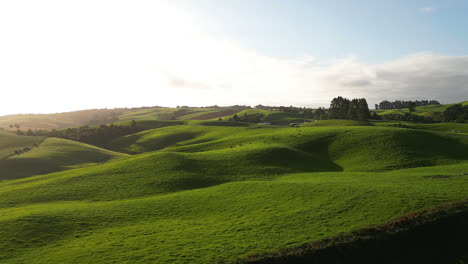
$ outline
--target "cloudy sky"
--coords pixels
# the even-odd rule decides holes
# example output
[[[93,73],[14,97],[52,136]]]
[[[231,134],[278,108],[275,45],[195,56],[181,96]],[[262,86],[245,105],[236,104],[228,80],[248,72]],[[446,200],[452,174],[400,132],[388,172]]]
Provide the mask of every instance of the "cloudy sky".
[[[5,0],[0,3],[0,115],[18,113],[47,113],[91,108],[148,106],[260,104],[276,105],[327,106],[332,98],[339,95],[349,97],[366,97],[371,105],[385,99],[436,99],[444,103],[468,100],[468,16],[468,0],[409,1],[359,0],[231,0],[73,1],[21,1]]]

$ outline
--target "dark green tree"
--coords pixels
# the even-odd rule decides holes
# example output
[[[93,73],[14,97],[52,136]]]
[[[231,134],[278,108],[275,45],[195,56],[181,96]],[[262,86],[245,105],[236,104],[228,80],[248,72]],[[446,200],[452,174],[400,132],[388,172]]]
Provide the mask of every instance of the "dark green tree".
[[[454,122],[452,121],[463,122],[464,120],[465,114],[464,107],[460,104],[456,104],[454,105],[449,107],[443,112],[442,116],[442,120],[445,122]]]
[[[332,119],[345,119],[348,117],[349,107],[350,102],[349,99],[344,98],[340,96],[335,98],[331,101],[329,112],[329,118]]]
[[[358,99],[357,116],[357,120],[362,121],[368,121],[370,118],[370,113],[367,102],[365,98],[360,98],[362,99]]]
[[[410,102],[409,107],[408,108],[410,113],[413,113],[416,109],[415,110],[416,106],[416,103],[414,102]]]
[[[359,101],[358,99],[354,99],[350,101],[348,111],[347,119],[356,120],[358,120],[359,105]]]

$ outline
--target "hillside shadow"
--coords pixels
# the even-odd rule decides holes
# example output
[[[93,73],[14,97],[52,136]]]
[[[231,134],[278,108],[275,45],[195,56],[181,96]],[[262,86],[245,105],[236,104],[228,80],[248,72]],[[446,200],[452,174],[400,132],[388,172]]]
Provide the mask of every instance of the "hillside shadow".
[[[329,145],[332,140],[335,139],[335,136],[331,135],[303,143],[295,146],[296,149],[309,153],[312,157],[316,157],[318,161],[324,163],[325,167],[330,169],[325,171],[344,171],[344,168],[339,165],[333,161],[330,155],[329,150]]]

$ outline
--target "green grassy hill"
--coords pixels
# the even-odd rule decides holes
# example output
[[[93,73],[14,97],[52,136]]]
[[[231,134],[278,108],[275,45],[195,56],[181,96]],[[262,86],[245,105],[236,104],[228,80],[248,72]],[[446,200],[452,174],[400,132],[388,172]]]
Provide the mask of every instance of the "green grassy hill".
[[[93,125],[107,123],[111,123],[119,119],[116,117],[132,110],[133,109],[121,108],[119,109],[94,109],[52,114],[23,114],[0,116],[0,128],[3,128],[7,130],[12,130],[16,131],[17,127],[9,127],[12,125],[19,124],[21,130],[25,131],[29,129],[36,130],[46,130],[87,125]]]
[[[390,127],[401,126],[412,129],[424,130],[429,131],[455,135],[468,135],[468,123],[435,123],[427,124],[415,123],[403,121],[374,121],[370,124],[375,126]]]
[[[299,114],[285,112],[256,109],[247,109],[236,113],[241,119],[245,119],[249,122],[257,123],[262,122],[267,122],[276,125],[282,125],[286,124],[299,122],[310,121],[311,119],[301,117]],[[232,116],[227,116],[224,118],[228,118]]]
[[[420,106],[415,108],[415,112],[413,114],[424,116],[432,117],[435,113],[440,113],[446,110],[446,109],[455,104],[447,104],[445,105],[434,105]],[[402,109],[380,110],[375,111],[380,115],[393,114],[399,114],[404,115],[405,113],[409,113],[409,112],[408,108],[404,108]],[[463,101],[465,102],[461,102],[462,105],[468,105],[468,101]]]
[[[114,149],[130,152],[139,153],[158,150],[185,152],[200,152],[210,150],[222,150],[233,152],[241,149],[260,148],[265,147],[270,148],[274,147],[302,151],[308,154],[315,153],[321,157],[325,157],[340,166],[345,170],[376,171],[385,169],[435,165],[456,162],[465,158],[468,139],[450,137],[418,130],[376,127],[370,126],[329,127],[325,126],[293,128],[283,127],[225,127],[193,126],[187,125],[150,130],[121,138],[115,141]],[[284,155],[278,152],[278,156]]]
[[[321,126],[369,126],[373,124],[370,124],[372,123],[353,120],[337,119],[332,119],[328,120],[320,120],[308,122],[300,125],[302,127]]]
[[[243,107],[220,107],[216,108],[210,107],[203,108],[185,107],[180,108],[152,108],[134,111],[129,112],[119,116],[119,119],[124,121],[127,120],[192,120],[204,120],[215,119],[226,116],[231,116],[245,108]]]
[[[32,186],[15,184],[13,194],[20,188],[28,189],[32,193],[29,200],[22,196],[13,199],[10,203],[29,203],[50,201],[60,197],[66,197],[65,201],[86,199],[101,200],[126,199],[207,187],[234,181],[263,180],[271,180],[288,173],[323,172],[374,172],[415,167],[453,164],[465,161],[468,156],[468,139],[450,137],[423,131],[396,128],[362,127],[261,128],[184,126],[176,126],[156,129],[134,135],[146,140],[144,146],[152,146],[161,151],[138,155],[134,157],[98,166],[78,169],[25,179],[27,183],[35,182]],[[157,144],[170,141],[167,135],[191,135],[189,139],[174,140],[171,146],[162,146]],[[40,147],[26,155],[50,157],[54,152],[45,149],[42,153]],[[69,152],[74,162],[79,161],[80,154],[86,153],[82,157],[90,158],[89,152]],[[99,153],[94,153],[100,157],[108,159],[114,156]],[[37,168],[31,165],[22,167]],[[59,148],[64,149],[63,142]],[[426,142],[433,142],[429,146]]]
[[[450,124],[415,125],[410,128],[385,127],[389,122],[369,124],[343,120],[328,120],[305,124],[300,127],[267,126],[225,121],[159,121],[142,119],[137,122],[149,130],[113,140],[110,148],[115,152],[67,140],[48,138],[28,152],[0,160],[0,177],[23,179],[0,181],[0,263],[217,263],[236,260],[254,254],[284,250],[356,230],[382,224],[399,216],[451,202],[468,199],[468,137],[451,135],[444,130],[455,128]],[[5,134],[0,146],[9,150],[34,144],[39,138]],[[287,120],[287,116],[279,116],[269,113],[271,120]],[[1,175],[8,167],[11,173]],[[54,173],[45,174],[44,167]]]
[[[305,118],[298,114],[278,111],[271,111],[245,107],[246,106],[231,106],[227,107],[181,107],[177,108],[161,107],[124,108],[110,109],[95,109],[61,113],[49,114],[20,114],[16,115],[0,116],[0,128],[17,131],[15,127],[10,128],[10,125],[19,124],[21,130],[25,131],[29,129],[36,130],[43,129],[41,130],[60,129],[88,125],[92,126],[96,125],[105,124],[127,122],[132,120],[150,122],[154,121],[175,120],[186,121],[197,120],[216,120],[221,117],[224,121],[228,121],[233,115],[237,114],[240,118],[252,123],[267,122],[278,125],[283,125],[291,123],[301,123],[305,121],[314,121],[309,118]],[[418,115],[431,117],[436,113],[440,113],[453,104],[445,105],[433,105],[418,107],[414,113]],[[391,110],[378,110],[379,115],[392,114],[404,114],[408,112],[408,109],[395,109]],[[460,103],[468,106],[468,100]]]
[[[36,144],[42,141],[42,138],[38,137],[19,136],[15,134],[6,132],[0,132],[0,160],[12,155],[16,152],[14,151],[22,150],[25,148],[32,148]]]
[[[36,181],[0,184],[0,204],[3,208],[0,212],[0,244],[5,250],[0,251],[0,263],[130,263],[141,262],[164,263],[216,263],[220,261],[233,260],[251,254],[279,250],[365,227],[383,223],[394,217],[450,201],[466,198],[467,176],[461,176],[468,168],[466,163],[462,165],[412,169],[381,173],[313,173],[285,175],[272,181],[252,181],[236,182],[205,188],[143,198],[98,202],[91,194],[73,202],[68,201],[69,193],[59,195],[45,203],[18,204],[14,207],[5,198],[26,200],[35,195]],[[74,193],[86,192],[94,184],[88,184],[76,189]],[[114,181],[116,191],[123,185],[118,181]],[[53,193],[60,187],[50,187],[48,192]],[[22,189],[22,185],[30,185],[30,188]],[[436,177],[445,174],[446,178]]]
[[[18,155],[14,155],[0,160],[0,180],[11,179],[16,179],[58,171],[60,171],[82,166],[87,166],[99,164],[110,160],[120,158],[126,155],[109,151],[85,144],[67,140],[54,138],[47,138],[34,147],[29,151]],[[21,137],[33,142],[41,140],[35,137]]]

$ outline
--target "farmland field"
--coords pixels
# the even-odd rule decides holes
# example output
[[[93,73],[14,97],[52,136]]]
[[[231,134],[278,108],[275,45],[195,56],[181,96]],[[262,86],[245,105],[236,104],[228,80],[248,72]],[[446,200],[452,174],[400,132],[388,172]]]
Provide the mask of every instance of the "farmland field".
[[[139,120],[140,124],[147,126],[148,130],[115,139],[107,150],[68,140],[20,136],[4,133],[5,142],[14,142],[18,148],[38,143],[30,151],[2,160],[0,191],[0,247],[0,263],[214,263],[239,260],[254,255],[284,250],[356,230],[383,224],[394,218],[433,207],[467,199],[468,181],[468,138],[447,133],[455,127],[450,124],[421,125],[407,123],[411,128],[388,127],[383,123],[363,123],[346,120],[327,120],[305,124],[299,127],[269,126],[220,121],[192,121],[188,122]],[[14,147],[3,142],[2,149],[7,155]],[[456,128],[465,130],[467,124],[456,124]]]

